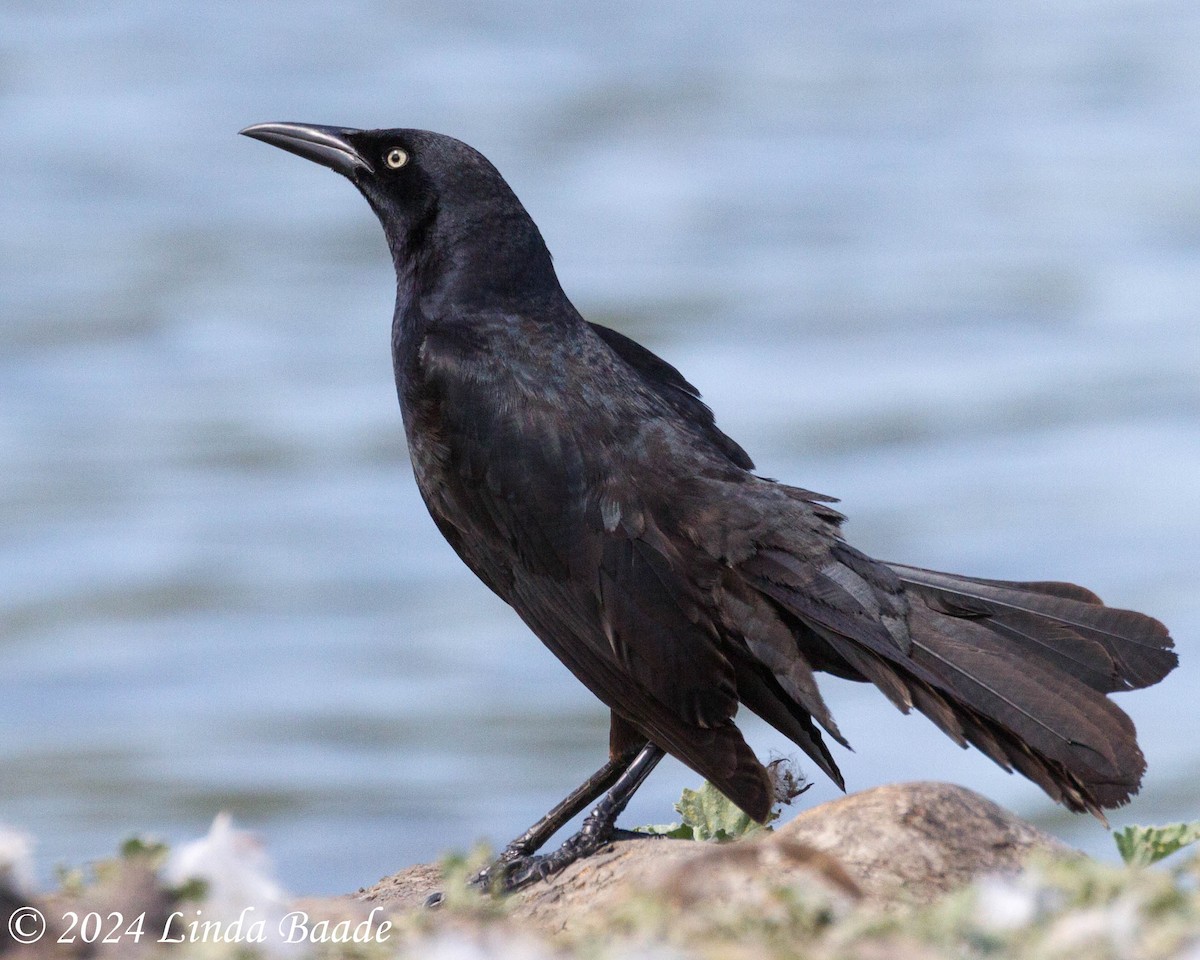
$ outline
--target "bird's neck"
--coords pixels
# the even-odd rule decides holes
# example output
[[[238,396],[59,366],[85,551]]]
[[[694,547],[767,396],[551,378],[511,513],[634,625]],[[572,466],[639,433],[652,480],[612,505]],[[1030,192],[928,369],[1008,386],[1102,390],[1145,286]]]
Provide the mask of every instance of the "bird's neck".
[[[542,308],[566,300],[554,270],[550,255],[538,230],[522,208],[507,211],[489,211],[446,218],[435,215],[404,236],[388,237],[397,276],[397,317],[411,317],[425,323],[451,320],[480,313],[510,312],[525,314],[531,304]]]

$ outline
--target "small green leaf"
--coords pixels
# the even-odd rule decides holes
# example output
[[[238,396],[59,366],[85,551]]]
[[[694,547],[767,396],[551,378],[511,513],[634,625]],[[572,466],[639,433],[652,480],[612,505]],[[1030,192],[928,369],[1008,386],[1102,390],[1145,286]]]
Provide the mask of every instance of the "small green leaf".
[[[1187,823],[1178,823],[1160,827],[1129,826],[1113,835],[1120,855],[1127,864],[1138,866],[1146,866],[1157,862],[1200,839],[1200,820]]]
[[[164,842],[139,835],[134,835],[122,842],[119,852],[121,858],[127,859],[141,857],[146,857],[159,862],[164,861],[169,852],[169,848]]]
[[[707,781],[698,790],[684,789],[675,809],[682,815],[682,823],[647,825],[636,828],[637,832],[677,839],[722,842],[734,840],[770,827],[756,822]],[[768,823],[780,817],[779,809],[771,811]]]
[[[209,891],[209,885],[207,881],[198,877],[193,877],[174,887],[169,890],[175,900],[182,901],[202,902],[207,899]]]
[[[698,791],[684,789],[680,801],[675,805],[683,819],[683,824],[692,829],[694,839],[724,841],[738,838],[761,829],[761,825],[757,823],[709,783],[705,782]]]

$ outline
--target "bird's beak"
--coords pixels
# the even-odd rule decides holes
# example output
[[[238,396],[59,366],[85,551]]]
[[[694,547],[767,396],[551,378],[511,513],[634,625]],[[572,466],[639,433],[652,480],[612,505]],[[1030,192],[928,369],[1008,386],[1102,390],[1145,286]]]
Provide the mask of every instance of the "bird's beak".
[[[263,123],[250,126],[240,131],[240,134],[265,142],[330,168],[350,178],[358,170],[373,172],[372,166],[346,138],[361,131],[356,129],[293,123]]]

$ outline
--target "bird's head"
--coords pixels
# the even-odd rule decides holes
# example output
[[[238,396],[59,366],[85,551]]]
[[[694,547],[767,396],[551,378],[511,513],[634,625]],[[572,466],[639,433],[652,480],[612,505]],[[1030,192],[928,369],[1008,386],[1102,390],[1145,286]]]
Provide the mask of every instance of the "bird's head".
[[[549,256],[537,227],[502,176],[480,152],[455,138],[414,128],[369,130],[295,123],[262,123],[239,132],[326,166],[348,178],[364,195],[382,223],[402,283],[420,288],[414,292],[443,294],[453,285],[455,297],[494,299],[519,290],[526,294],[542,283],[558,288]]]

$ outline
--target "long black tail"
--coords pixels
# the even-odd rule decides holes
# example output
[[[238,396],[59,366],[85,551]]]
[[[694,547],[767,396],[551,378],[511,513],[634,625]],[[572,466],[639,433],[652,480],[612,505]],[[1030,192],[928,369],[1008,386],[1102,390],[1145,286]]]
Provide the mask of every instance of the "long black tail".
[[[1138,789],[1145,766],[1132,721],[1105,694],[1155,684],[1178,664],[1168,632],[1161,623],[1140,613],[1106,607],[1093,593],[1070,583],[989,581],[890,563],[908,595],[911,645],[907,658],[880,656],[876,651],[826,635],[826,639],[866,677],[876,682],[903,710],[915,706],[960,744],[972,743],[1005,768],[1018,770],[1071,810],[1089,811],[1103,820],[1102,809],[1124,805]]]

